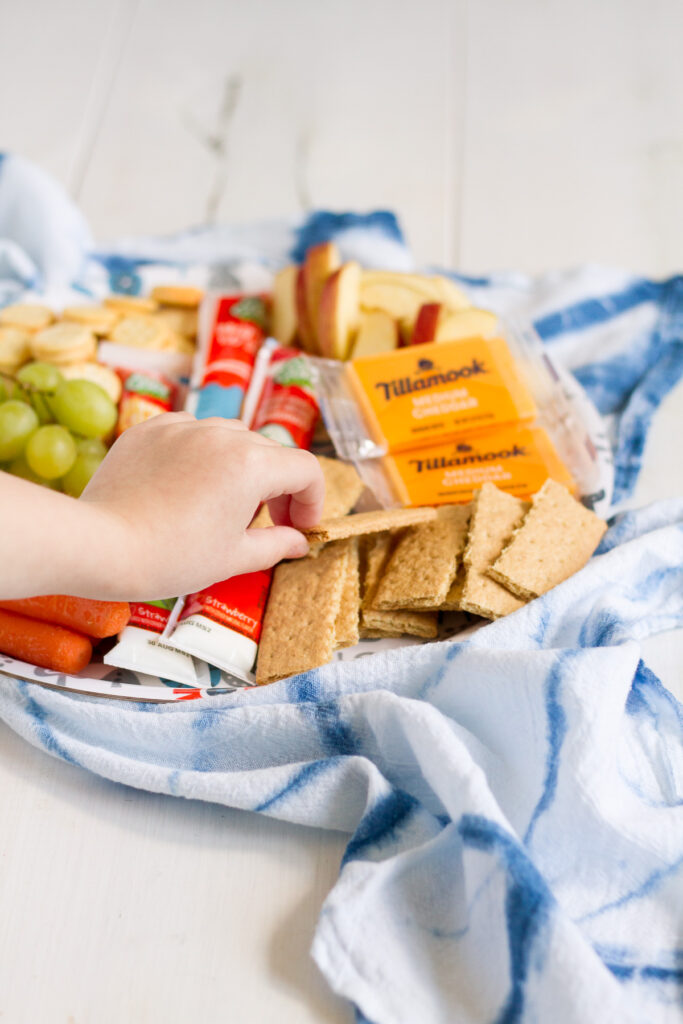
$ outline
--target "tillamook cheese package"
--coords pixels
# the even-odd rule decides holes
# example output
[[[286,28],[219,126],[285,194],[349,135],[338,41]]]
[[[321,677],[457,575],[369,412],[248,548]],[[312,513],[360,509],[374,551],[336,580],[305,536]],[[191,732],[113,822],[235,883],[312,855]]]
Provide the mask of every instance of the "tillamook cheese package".
[[[584,424],[579,421],[568,395],[567,386],[530,325],[504,326],[500,337],[425,344],[341,363],[335,360],[312,359],[323,419],[339,458],[353,462],[382,507],[432,505],[470,501],[474,491],[487,481],[523,499],[537,492],[548,477],[562,483],[578,496],[595,494],[598,483],[597,454]]]
[[[575,491],[575,483],[545,429],[538,425],[517,424],[465,436],[454,441],[385,456],[384,466],[395,495],[404,505],[435,505],[470,501],[475,490],[489,481],[499,488],[525,500],[538,491],[549,476]]]
[[[350,388],[360,405],[372,438],[391,453],[426,445],[432,445],[492,426],[532,420],[537,413],[536,403],[504,339],[476,339],[411,346],[388,353],[356,359],[347,364]]]

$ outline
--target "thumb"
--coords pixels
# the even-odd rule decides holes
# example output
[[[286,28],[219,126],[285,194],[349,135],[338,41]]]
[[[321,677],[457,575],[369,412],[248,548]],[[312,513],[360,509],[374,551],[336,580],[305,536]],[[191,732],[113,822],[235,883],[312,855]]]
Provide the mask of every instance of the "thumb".
[[[269,568],[284,559],[302,557],[308,553],[309,547],[305,536],[293,528],[284,526],[275,526],[264,528],[247,528],[243,542],[240,546],[238,574]]]

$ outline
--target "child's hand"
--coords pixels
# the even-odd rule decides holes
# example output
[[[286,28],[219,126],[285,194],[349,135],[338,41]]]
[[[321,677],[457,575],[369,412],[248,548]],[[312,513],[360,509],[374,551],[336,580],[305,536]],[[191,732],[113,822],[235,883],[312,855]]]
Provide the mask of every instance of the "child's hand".
[[[163,415],[126,431],[111,450],[79,500],[97,510],[119,540],[121,581],[116,588],[130,599],[154,599],[192,592],[231,576],[271,566],[283,558],[300,557],[308,552],[308,543],[298,530],[315,525],[321,515],[325,483],[316,458],[306,451],[285,448],[233,421],[216,418],[198,421],[184,413]],[[268,501],[274,528],[248,529],[261,503]]]

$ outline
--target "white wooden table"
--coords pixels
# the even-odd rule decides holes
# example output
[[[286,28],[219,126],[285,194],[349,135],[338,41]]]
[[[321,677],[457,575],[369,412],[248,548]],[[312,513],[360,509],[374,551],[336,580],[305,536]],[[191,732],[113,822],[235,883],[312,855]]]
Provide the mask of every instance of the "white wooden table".
[[[674,0],[573,0],[469,0],[348,0],[344,3],[201,0],[26,1],[5,5],[0,46],[0,148],[20,151],[53,172],[82,204],[98,239],[147,232],[167,232],[203,221],[238,221],[320,206],[363,209],[380,205],[397,209],[419,261],[450,264],[472,272],[508,266],[532,271],[595,260],[662,275],[683,265],[680,183],[683,161],[681,117],[683,7]],[[345,839],[238,812],[141,793],[111,784],[41,754],[0,727],[0,1019],[11,1024],[88,1024],[218,1022],[349,1022],[350,1010],[330,994],[307,955],[319,909],[337,874]],[[637,502],[683,493],[683,463],[669,449],[683,429],[683,387],[666,399],[649,440]],[[645,659],[683,696],[683,631],[646,642]]]

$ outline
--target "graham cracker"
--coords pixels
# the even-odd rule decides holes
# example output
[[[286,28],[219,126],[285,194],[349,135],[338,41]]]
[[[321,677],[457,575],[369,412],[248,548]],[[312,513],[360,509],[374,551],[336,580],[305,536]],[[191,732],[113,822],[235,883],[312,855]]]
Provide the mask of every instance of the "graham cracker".
[[[346,541],[340,541],[339,544],[346,544],[348,549],[345,577],[341,595],[340,606],[335,625],[335,645],[336,649],[355,645],[359,640],[360,586],[359,563],[359,545],[358,538],[351,538]]]
[[[522,607],[525,602],[486,574],[519,524],[520,525],[529,508],[529,504],[487,482],[475,493],[472,504],[472,514],[467,545],[463,558],[465,572],[460,600],[460,609],[491,619],[502,617]]]
[[[363,621],[366,628],[383,636],[391,636],[412,635],[427,639],[433,639],[437,637],[438,629],[438,613],[430,611],[394,610],[382,610],[368,609],[363,612]]]
[[[332,659],[335,646],[336,624],[340,609],[349,556],[349,544],[329,544],[316,559],[301,559],[280,563],[275,569],[265,615],[256,668],[256,683],[261,685],[323,665]]]
[[[438,610],[443,604],[455,577],[465,543],[470,512],[467,504],[439,507],[435,521],[410,527],[398,541],[378,587],[371,607],[378,610]]]
[[[390,556],[395,539],[389,532],[367,535],[363,540],[363,559],[361,621],[361,637],[395,637],[407,634],[430,638],[437,637],[437,613],[427,612],[396,610],[388,611],[378,610],[372,607],[377,589]]]
[[[345,516],[355,505],[364,489],[364,484],[353,465],[334,459],[321,456],[317,456],[325,481],[325,496],[321,520],[324,521]],[[255,527],[268,527],[274,525],[266,504],[260,510],[251,524]]]
[[[400,508],[359,513],[338,518],[323,520],[316,526],[304,531],[309,540],[314,542],[321,541],[325,542],[342,538],[392,530],[430,521],[436,519],[436,510],[431,507],[420,507],[418,508]]]
[[[456,611],[461,609],[461,602],[466,570],[462,561],[456,573],[455,578],[441,607],[442,611]]]
[[[508,544],[488,571],[491,577],[522,598],[532,599],[546,592],[576,572],[587,563],[607,528],[606,523],[578,502],[563,485],[549,478],[539,492],[533,496],[531,508]]]

